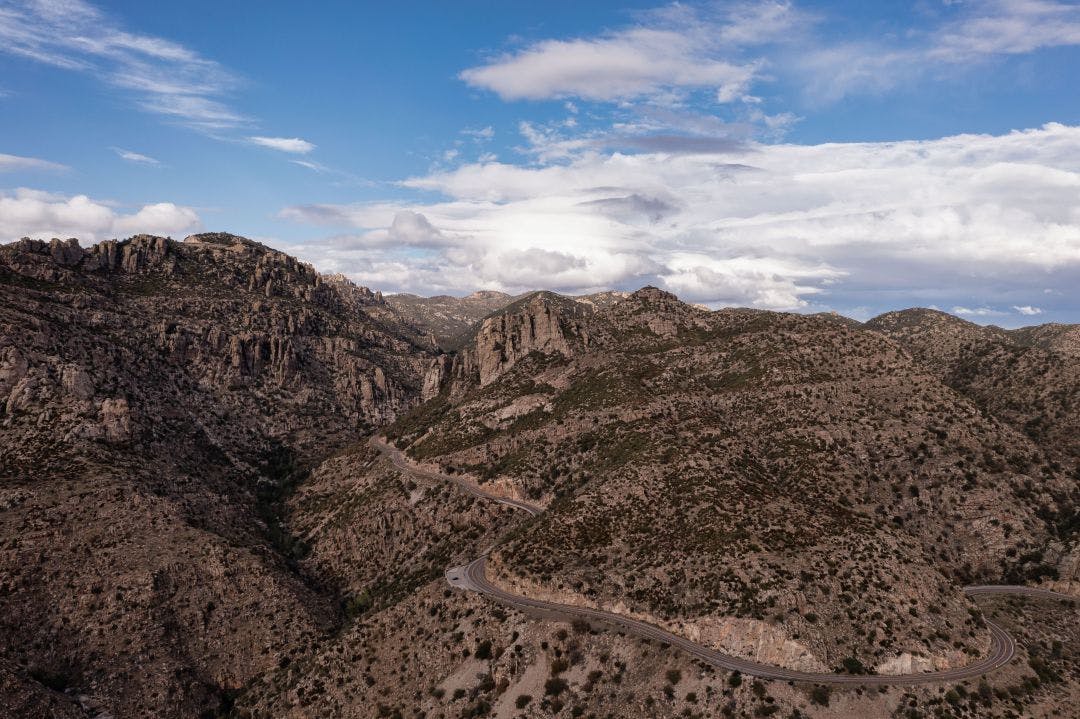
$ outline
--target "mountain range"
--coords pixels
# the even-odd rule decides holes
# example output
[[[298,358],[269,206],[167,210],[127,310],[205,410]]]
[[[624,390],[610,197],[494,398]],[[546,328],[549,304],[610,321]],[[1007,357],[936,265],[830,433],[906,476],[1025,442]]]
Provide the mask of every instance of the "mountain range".
[[[205,233],[178,240],[142,235],[83,248],[76,240],[23,240],[0,248],[0,632],[0,706],[12,717],[353,717],[1069,716],[1080,701],[1080,325],[985,328],[935,310],[907,309],[870,319],[695,307],[655,287],[574,297],[542,291],[515,296],[486,290],[462,298],[384,295],[235,234]],[[622,616],[731,657],[817,676],[901,678],[878,688],[826,681],[779,681],[733,673],[636,629],[496,601],[446,573],[478,559],[491,586],[531,601]],[[961,671],[998,649],[991,624],[1015,642],[1015,655],[989,673],[908,686],[902,677]],[[1042,597],[967,593],[965,588],[1000,585],[1045,589]]]

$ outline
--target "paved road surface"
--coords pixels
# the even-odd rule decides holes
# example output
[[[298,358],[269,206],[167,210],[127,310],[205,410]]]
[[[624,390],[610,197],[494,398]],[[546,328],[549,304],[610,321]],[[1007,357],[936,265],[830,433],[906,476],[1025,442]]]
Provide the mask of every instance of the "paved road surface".
[[[376,435],[372,437],[370,444],[385,455],[395,467],[413,475],[431,480],[442,481],[449,481],[475,497],[486,499],[522,510],[533,516],[539,514],[543,509],[539,506],[523,501],[498,495],[484,490],[460,477],[420,468],[410,460],[406,458],[402,452]]]
[[[510,593],[488,581],[485,571],[489,549],[485,554],[465,565],[448,569],[445,574],[447,581],[454,587],[483,594],[506,605],[523,610],[541,610],[611,625],[638,636],[666,643],[681,649],[712,666],[761,678],[835,685],[883,686],[888,685],[911,685],[941,682],[953,682],[986,674],[1010,662],[1015,657],[1016,645],[1014,639],[997,624],[983,617],[992,637],[990,651],[985,657],[961,667],[941,671],[902,675],[854,675],[806,672],[760,663],[726,654],[679,636],[652,624],[608,611],[535,599]],[[374,437],[371,443],[386,455],[396,467],[417,476],[452,482],[471,494],[521,509],[534,516],[542,510],[538,506],[488,493],[458,477],[418,468],[398,450]],[[1022,586],[1000,585],[966,586],[963,591],[970,596],[995,595],[1011,595],[1068,600],[1076,598],[1048,590]]]

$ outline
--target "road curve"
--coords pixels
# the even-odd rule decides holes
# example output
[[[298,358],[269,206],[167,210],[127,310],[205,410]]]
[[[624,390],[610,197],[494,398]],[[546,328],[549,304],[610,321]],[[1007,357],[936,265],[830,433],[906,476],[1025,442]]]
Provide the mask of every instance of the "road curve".
[[[508,606],[523,610],[539,610],[608,624],[632,634],[678,647],[705,663],[718,668],[766,679],[834,685],[882,686],[897,685],[902,686],[963,680],[984,675],[1010,662],[1015,657],[1016,641],[999,625],[984,617],[991,636],[990,652],[984,657],[964,666],[940,671],[901,675],[852,675],[801,671],[757,662],[727,654],[679,636],[650,623],[603,610],[536,599],[510,593],[490,582],[486,575],[486,562],[489,551],[465,565],[448,569],[445,574],[448,583],[457,588],[480,593]],[[371,441],[396,467],[408,473],[428,479],[450,481],[472,495],[518,508],[534,516],[543,511],[538,506],[486,492],[458,477],[416,467],[403,453],[376,436]],[[1009,595],[1070,600],[1075,598],[1045,589],[1007,585],[977,585],[963,588],[967,596]]]
[[[1051,590],[1019,585],[975,585],[964,587],[964,593],[969,596],[992,595],[1012,595],[1037,598],[1042,598],[1069,601],[1077,601],[1075,597]]]
[[[499,602],[515,608],[548,611],[592,621],[597,621],[612,625],[635,635],[666,643],[681,649],[707,664],[722,669],[766,679],[836,685],[880,686],[889,685],[910,685],[960,680],[983,675],[1011,661],[1015,655],[1016,645],[1012,637],[994,622],[984,619],[991,633],[991,648],[989,653],[978,661],[953,669],[909,675],[853,675],[799,671],[733,656],[699,644],[649,623],[603,610],[540,600],[509,593],[488,581],[485,571],[487,556],[482,556],[465,565],[449,569],[445,574],[451,585],[481,593]]]
[[[533,516],[539,514],[543,509],[539,506],[523,501],[501,496],[484,490],[460,477],[418,467],[399,450],[377,435],[373,435],[370,441],[371,445],[377,449],[397,468],[407,473],[430,480],[451,482],[472,496],[493,501],[502,504],[524,511]]]

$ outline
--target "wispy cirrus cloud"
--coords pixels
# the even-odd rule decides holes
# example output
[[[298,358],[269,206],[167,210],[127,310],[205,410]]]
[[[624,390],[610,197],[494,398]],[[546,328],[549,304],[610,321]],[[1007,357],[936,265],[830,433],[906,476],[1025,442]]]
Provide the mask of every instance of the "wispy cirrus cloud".
[[[57,163],[37,158],[0,153],[0,172],[37,170],[44,171],[64,171],[69,169],[67,166]]]
[[[1080,4],[1055,0],[986,0],[982,2],[957,3],[934,25],[887,38],[869,38],[829,43],[817,41],[800,47],[798,53],[788,55],[786,71],[803,78],[806,96],[813,102],[833,102],[847,96],[868,92],[881,93],[907,82],[917,81],[929,75],[956,72],[998,58],[1029,53],[1048,48],[1080,45]]]
[[[316,148],[316,145],[308,141],[295,137],[292,138],[280,137],[252,136],[247,138],[247,141],[255,145],[291,154],[307,154]]]
[[[780,140],[801,117],[789,105],[798,100],[812,109],[857,94],[880,94],[928,77],[961,76],[967,69],[999,57],[1025,54],[1052,47],[1080,45],[1080,4],[1059,0],[990,0],[949,4],[931,12],[925,8],[920,21],[890,32],[861,35],[837,31],[825,12],[807,10],[785,0],[767,2],[675,4],[638,15],[635,23],[591,36],[535,40],[461,71],[458,77],[473,88],[491,91],[506,101],[561,101],[578,110],[573,100],[604,104],[617,121],[661,108],[676,111],[683,117],[723,115],[764,139]],[[683,127],[673,118],[666,128],[648,130],[638,126],[636,135],[658,134],[705,143],[718,135]],[[770,107],[778,80],[798,88],[782,107]]]
[[[117,156],[126,161],[134,164],[159,167],[162,163],[155,158],[139,153],[119,147],[112,147],[111,149]]]
[[[228,105],[225,96],[239,85],[238,78],[219,64],[180,44],[161,37],[128,32],[107,14],[82,0],[33,0],[27,3],[4,0],[0,5],[0,51],[59,68],[90,74],[116,89],[129,95],[137,107],[200,130],[219,131],[247,124],[250,120]]]

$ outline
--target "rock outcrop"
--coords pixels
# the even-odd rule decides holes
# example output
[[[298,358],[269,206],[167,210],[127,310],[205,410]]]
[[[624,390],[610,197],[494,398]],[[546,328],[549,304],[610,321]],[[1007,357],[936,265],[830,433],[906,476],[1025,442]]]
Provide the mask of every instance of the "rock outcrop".
[[[299,575],[295,565],[304,548],[286,527],[282,502],[309,466],[361,438],[373,426],[391,420],[419,401],[422,372],[435,354],[414,338],[422,334],[395,315],[378,294],[338,277],[329,281],[297,259],[232,234],[211,233],[176,241],[147,235],[83,248],[74,240],[23,240],[0,248],[0,535],[6,539],[0,557],[0,682],[15,692],[31,686],[2,670],[6,660],[70,689],[95,715],[185,717],[224,713],[228,699],[254,676],[274,668],[307,640],[334,625],[339,600],[332,585]]]
[[[454,395],[472,386],[488,386],[514,366],[517,362],[533,353],[568,356],[589,343],[588,333],[582,329],[582,319],[593,311],[592,307],[551,293],[539,292],[527,296],[480,322],[469,341],[449,360],[440,359],[430,364],[425,375],[424,397],[430,398],[447,386]]]

